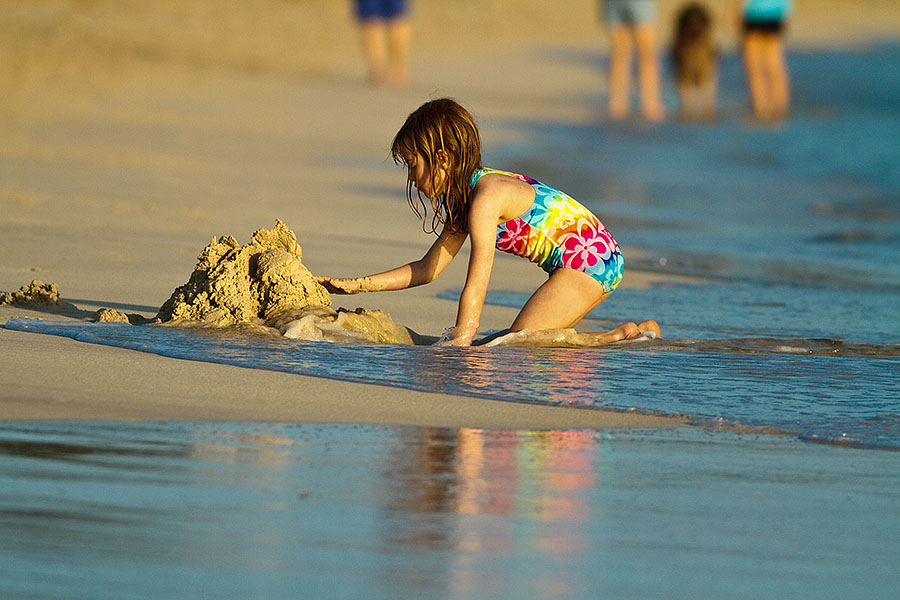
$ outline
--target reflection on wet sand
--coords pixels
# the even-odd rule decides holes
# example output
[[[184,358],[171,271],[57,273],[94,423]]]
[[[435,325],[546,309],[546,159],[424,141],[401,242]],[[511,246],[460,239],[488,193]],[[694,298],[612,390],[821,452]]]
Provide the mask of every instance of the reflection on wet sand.
[[[674,431],[532,431],[303,424],[21,422],[0,425],[0,598],[124,598],[141,589],[141,600],[202,596],[281,599],[301,597],[430,598],[596,598],[602,589],[617,597],[686,597],[702,599],[726,596],[765,597],[773,589],[805,592],[804,597],[841,596],[889,597],[896,588],[897,516],[887,499],[896,496],[896,454],[811,445],[778,436],[748,437],[690,429]],[[784,557],[791,557],[796,568],[784,570]]]
[[[489,397],[501,396],[507,401],[532,401],[535,395],[539,395],[542,402],[552,404],[592,406],[602,398],[603,387],[598,380],[598,374],[604,372],[604,355],[597,353],[580,354],[576,351],[563,354],[552,349],[520,349],[508,348],[503,355],[497,355],[497,350],[475,349],[455,353],[450,359],[456,363],[453,374],[459,381],[453,383],[461,389],[479,390]],[[498,377],[497,364],[515,365],[514,369]],[[440,376],[436,370],[428,370],[432,378]],[[528,393],[524,394],[519,391],[525,387],[527,381]],[[573,391],[578,391],[578,396],[573,395]]]
[[[402,528],[390,532],[390,543],[412,547],[412,552],[449,551],[451,557],[442,576],[447,578],[453,597],[464,597],[489,589],[516,589],[515,573],[502,574],[489,565],[498,557],[512,558],[542,555],[547,561],[568,560],[574,554],[591,548],[581,526],[591,518],[590,491],[596,484],[597,456],[596,431],[491,431],[467,428],[455,430],[432,428],[415,430],[389,460],[384,478],[397,482],[386,500],[385,512],[411,516]],[[551,568],[538,582],[540,598],[584,588],[567,568],[556,575]]]

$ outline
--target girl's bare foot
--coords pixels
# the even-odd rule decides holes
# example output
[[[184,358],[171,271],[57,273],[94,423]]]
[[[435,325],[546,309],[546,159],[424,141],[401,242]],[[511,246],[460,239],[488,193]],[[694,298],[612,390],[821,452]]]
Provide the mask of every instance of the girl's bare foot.
[[[661,330],[657,322],[653,320],[647,320],[638,324],[637,327],[641,333],[650,332],[654,333],[657,338],[662,338]]]
[[[636,324],[631,322],[621,324],[612,330],[606,332],[593,334],[603,342],[606,343],[610,343],[620,341],[626,339],[630,339],[640,336],[641,332]]]

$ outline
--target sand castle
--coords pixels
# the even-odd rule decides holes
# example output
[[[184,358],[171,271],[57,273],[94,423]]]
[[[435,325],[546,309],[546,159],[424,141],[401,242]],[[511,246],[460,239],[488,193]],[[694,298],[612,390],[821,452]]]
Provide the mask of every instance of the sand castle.
[[[313,307],[331,307],[331,296],[314,278],[301,261],[302,253],[295,234],[278,219],[274,228],[256,230],[248,244],[241,246],[231,234],[214,239],[199,253],[197,264],[188,281],[177,288],[159,310],[156,318],[161,322],[200,323],[213,326],[226,326],[241,323],[262,324],[277,317],[285,311]]]
[[[169,326],[223,328],[238,327],[275,331],[287,337],[298,339],[366,343],[413,344],[413,337],[408,329],[395,323],[388,314],[378,310],[333,308],[330,295],[302,263],[302,251],[293,232],[279,219],[273,229],[257,229],[248,244],[241,245],[231,234],[215,238],[199,253],[197,265],[186,283],[176,288],[152,321],[106,308],[90,313],[87,319],[98,322],[126,322],[134,325],[146,323]],[[38,307],[52,312],[83,316],[89,314],[60,299],[58,284],[35,281],[17,291],[0,293],[0,304]]]
[[[281,220],[277,220],[274,229],[257,229],[248,244],[240,245],[234,237],[227,235],[211,241],[200,253],[197,265],[185,284],[177,288],[159,310],[155,321],[166,325],[224,327],[238,325],[257,325],[277,330],[286,337],[315,340],[413,344],[412,336],[406,328],[396,324],[387,313],[359,308],[352,311],[343,308],[333,309],[330,295],[302,263],[302,251],[293,232]]]
[[[40,280],[33,280],[30,284],[23,286],[16,292],[0,292],[0,305],[39,305],[60,312],[74,307],[75,306],[61,300],[59,293],[59,286],[55,283],[45,283]]]

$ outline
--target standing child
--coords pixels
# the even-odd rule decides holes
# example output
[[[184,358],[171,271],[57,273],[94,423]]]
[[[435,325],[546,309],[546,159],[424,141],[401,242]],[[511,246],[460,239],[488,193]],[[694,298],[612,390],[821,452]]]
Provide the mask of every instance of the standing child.
[[[510,331],[560,329],[571,328],[612,293],[622,279],[623,259],[618,244],[601,222],[583,206],[563,193],[525,176],[482,167],[479,131],[471,115],[453,99],[440,99],[425,103],[410,115],[393,140],[391,152],[395,161],[408,167],[407,197],[413,210],[424,218],[418,207],[425,209],[424,196],[431,202],[433,232],[441,231],[424,258],[387,271],[356,279],[318,278],[329,291],[340,294],[404,289],[432,282],[454,258],[468,236],[471,240],[471,251],[465,284],[460,297],[455,327],[445,344],[469,346],[476,335],[492,269],[495,248],[535,261],[549,274],[549,279],[530,297],[510,327]],[[647,334],[650,338],[661,334],[655,321],[645,321],[639,324],[625,323],[608,332],[594,334],[603,342],[611,342]]]
[[[742,47],[744,64],[754,117],[762,122],[781,122],[787,117],[790,99],[790,84],[782,37],[785,23],[791,8],[791,0],[735,0],[735,10],[742,33]]]
[[[604,0],[603,17],[609,31],[610,39],[609,64],[609,93],[608,116],[614,120],[623,120],[630,114],[631,66],[635,45],[637,50],[637,66],[642,116],[649,122],[661,121],[665,115],[665,109],[662,101],[660,68],[655,30],[656,18],[656,0]]]
[[[408,59],[411,37],[411,28],[406,0],[356,0],[357,15],[361,29],[363,45],[368,65],[370,83],[379,86],[386,84],[396,86],[404,86],[407,80]]]
[[[711,14],[704,4],[693,2],[684,6],[677,15],[675,25],[675,32],[671,55],[680,101],[682,114],[685,119],[694,120],[699,118],[710,119],[715,118],[718,75],[718,53],[713,40]]]

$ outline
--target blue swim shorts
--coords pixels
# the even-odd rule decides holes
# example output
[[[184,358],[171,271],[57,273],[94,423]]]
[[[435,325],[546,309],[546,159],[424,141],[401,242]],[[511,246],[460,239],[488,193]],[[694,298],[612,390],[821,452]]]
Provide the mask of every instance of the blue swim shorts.
[[[389,19],[395,18],[404,15],[406,11],[406,0],[356,0],[357,14],[360,19],[370,19],[374,18]]]
[[[609,28],[618,25],[632,26],[641,23],[653,23],[656,18],[656,0],[605,0],[604,21]]]

